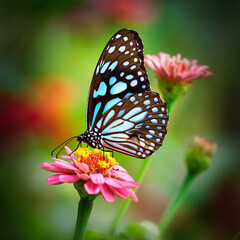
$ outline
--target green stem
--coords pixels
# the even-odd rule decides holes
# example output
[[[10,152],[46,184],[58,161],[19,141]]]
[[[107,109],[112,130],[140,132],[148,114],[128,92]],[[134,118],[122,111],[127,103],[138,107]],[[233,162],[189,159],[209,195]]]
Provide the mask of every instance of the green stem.
[[[89,200],[89,198],[81,198],[79,202],[78,208],[78,212],[76,225],[74,237],[74,240],[83,240],[86,228],[90,215],[91,211],[93,207],[93,200]]]
[[[119,208],[117,213],[114,218],[110,227],[109,233],[112,235],[115,231],[121,218],[129,206],[131,202],[131,199],[129,198],[123,201],[122,202]],[[144,159],[142,164],[134,180],[140,184],[151,162],[151,157]],[[135,189],[135,193],[137,190],[138,189]]]
[[[160,234],[163,235],[169,224],[175,215],[181,204],[193,181],[194,180],[196,175],[195,175],[188,173],[186,176],[184,181],[180,189],[175,198],[172,202],[167,208],[160,222],[159,228],[160,230]]]
[[[168,114],[170,116],[171,113],[174,105],[175,103],[175,101],[168,101],[167,103],[166,101]]]

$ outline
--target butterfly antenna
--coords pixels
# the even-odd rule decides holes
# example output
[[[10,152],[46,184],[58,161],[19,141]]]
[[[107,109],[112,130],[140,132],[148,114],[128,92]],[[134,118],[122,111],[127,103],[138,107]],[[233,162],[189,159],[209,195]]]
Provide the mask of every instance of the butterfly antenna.
[[[53,150],[51,153],[51,156],[54,156],[54,152],[59,148],[61,147],[61,150],[59,151],[58,152],[56,156],[60,155],[59,154],[62,150],[63,149],[65,144],[67,145],[67,144],[75,138],[79,137],[78,136],[74,136],[66,140],[54,149]],[[63,148],[62,146],[63,144]]]
[[[65,146],[65,145],[69,145],[67,144],[75,138],[73,136],[72,138],[67,140],[67,143],[66,140],[64,144],[60,144],[63,145],[59,151],[58,152],[56,156],[58,159],[58,157],[60,153],[63,149]]]

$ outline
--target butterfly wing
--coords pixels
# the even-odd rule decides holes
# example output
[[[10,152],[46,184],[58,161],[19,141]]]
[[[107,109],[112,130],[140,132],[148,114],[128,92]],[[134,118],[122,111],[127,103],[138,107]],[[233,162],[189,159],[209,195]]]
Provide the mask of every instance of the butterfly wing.
[[[102,146],[139,158],[145,158],[149,156],[161,146],[167,131],[168,116],[167,113],[166,104],[161,99],[158,93],[149,91],[130,95],[121,101],[113,107],[103,114],[102,118],[97,122],[96,127],[102,130]]]
[[[95,125],[109,109],[128,96],[132,93],[136,93],[150,90],[150,85],[144,65],[143,46],[142,42],[138,34],[132,30],[123,29],[116,33],[109,41],[104,49],[96,67],[93,77],[88,98],[87,115],[87,130],[92,129]]]

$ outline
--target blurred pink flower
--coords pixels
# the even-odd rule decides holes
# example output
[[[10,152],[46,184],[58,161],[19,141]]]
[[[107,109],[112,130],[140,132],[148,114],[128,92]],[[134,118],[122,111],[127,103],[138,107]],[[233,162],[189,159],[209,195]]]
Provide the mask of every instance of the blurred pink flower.
[[[113,24],[113,26],[115,21],[122,24],[129,24],[140,25],[147,24],[151,22],[155,19],[159,17],[160,13],[159,12],[160,9],[159,2],[155,0],[97,0],[84,0],[81,4],[77,5],[72,9],[67,12],[66,11],[62,17],[61,15],[62,20],[65,21],[73,27],[78,29],[86,28],[89,32],[89,28],[93,30],[100,27],[103,33],[104,31],[103,27],[108,23]]]
[[[104,17],[108,17],[114,20],[129,24],[144,24],[150,22],[156,17],[159,15],[158,11],[159,7],[156,1],[152,0],[120,0],[122,1],[116,0],[92,0],[93,7],[103,14]]]
[[[122,198],[127,198],[129,197],[137,203],[138,199],[132,189],[133,188],[139,187],[139,184],[135,182],[128,174],[126,170],[120,166],[118,164],[115,159],[111,157],[109,153],[105,153],[105,156],[102,155],[100,150],[96,149],[92,152],[86,148],[78,148],[76,152],[77,158],[69,148],[65,146],[65,150],[69,156],[61,156],[62,159],[67,159],[72,162],[68,162],[60,159],[54,158],[53,157],[54,163],[44,162],[41,166],[42,169],[52,172],[56,172],[60,174],[53,175],[47,179],[47,183],[53,185],[65,183],[74,183],[79,181],[84,183],[84,188],[88,194],[95,195],[101,192],[102,195],[107,202],[113,202],[115,199],[115,195],[116,195]]]
[[[156,73],[158,78],[160,79],[173,81],[174,82],[178,82],[184,84],[192,82],[193,80],[205,77],[212,76],[212,72],[208,71],[209,66],[205,65],[198,65],[198,64],[197,60],[190,60],[185,58],[181,59],[181,54],[176,54],[178,55],[171,57],[169,54],[161,52],[157,55],[148,55],[148,53],[145,57],[145,63],[147,67]]]

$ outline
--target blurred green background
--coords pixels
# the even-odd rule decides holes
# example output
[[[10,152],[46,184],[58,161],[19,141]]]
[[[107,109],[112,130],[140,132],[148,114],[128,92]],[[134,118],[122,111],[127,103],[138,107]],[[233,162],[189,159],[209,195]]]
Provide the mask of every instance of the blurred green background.
[[[71,239],[75,225],[78,196],[71,184],[55,186],[47,185],[45,179],[52,174],[41,170],[40,165],[45,161],[51,161],[50,151],[68,137],[81,133],[86,130],[85,113],[88,90],[97,61],[106,43],[114,33],[122,28],[136,29],[144,42],[144,53],[155,54],[161,51],[174,55],[179,52],[184,57],[198,60],[200,64],[207,64],[215,76],[195,81],[188,93],[177,103],[173,111],[164,144],[153,156],[153,161],[138,191],[139,203],[133,203],[121,223],[148,220],[157,223],[165,208],[176,192],[184,178],[186,171],[184,161],[185,150],[194,135],[199,135],[217,143],[218,147],[212,167],[198,177],[179,212],[169,228],[164,239],[169,240],[231,239],[240,230],[240,209],[239,112],[239,42],[240,1],[229,1],[222,5],[217,1],[196,1],[112,0],[93,0],[89,1],[65,0],[42,0],[28,1],[2,1],[0,5],[0,121],[2,157],[0,171],[1,195],[0,199],[1,207],[1,239]],[[110,204],[99,197],[96,202],[87,228],[106,232],[121,200],[117,199],[114,203]],[[134,177],[141,164],[142,160],[116,153],[117,160]],[[153,73],[148,71],[152,89],[157,92],[157,81]],[[72,149],[77,143],[72,143]]]

